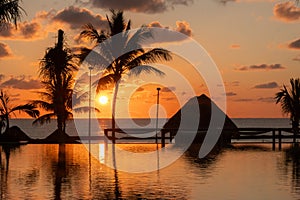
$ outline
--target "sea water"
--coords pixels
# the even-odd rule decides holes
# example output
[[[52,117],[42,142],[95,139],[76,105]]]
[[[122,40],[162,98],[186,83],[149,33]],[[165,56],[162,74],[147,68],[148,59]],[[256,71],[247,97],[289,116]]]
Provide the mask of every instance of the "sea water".
[[[99,157],[91,156],[84,145],[76,144],[59,145],[55,144],[30,144],[17,147],[0,146],[1,157],[0,176],[0,199],[197,199],[243,200],[262,199],[300,199],[300,159],[297,155],[292,156],[286,152],[291,146],[284,143],[282,151],[271,151],[271,144],[235,144],[233,148],[225,149],[217,155],[207,160],[198,160],[185,154],[166,167],[145,173],[131,173],[106,166],[103,162],[112,149],[108,146],[108,151],[102,144],[92,144],[91,149],[97,148],[99,152]],[[276,126],[285,127],[289,126],[289,120],[285,119],[233,119],[239,127]],[[155,150],[156,144],[120,144],[116,146],[130,152],[141,153]],[[22,128],[26,133],[32,130],[38,137],[40,133],[45,136],[55,129],[55,123],[46,130],[23,126],[25,120],[13,121]],[[153,162],[161,162],[159,155]]]

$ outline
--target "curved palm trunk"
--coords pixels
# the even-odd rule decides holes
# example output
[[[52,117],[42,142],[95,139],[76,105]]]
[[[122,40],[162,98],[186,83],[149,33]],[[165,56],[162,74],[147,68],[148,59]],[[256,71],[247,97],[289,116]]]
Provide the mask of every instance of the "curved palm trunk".
[[[119,81],[116,81],[115,84],[113,96],[112,107],[112,131],[113,143],[115,143],[115,131],[116,125],[115,121],[116,107],[117,94],[119,89]]]
[[[115,131],[116,125],[115,121],[116,107],[117,94],[119,89],[119,81],[116,81],[115,84],[113,96],[112,107],[112,135],[113,139],[112,150],[112,155],[114,171],[115,185],[115,199],[119,199],[121,196],[121,192],[119,186],[119,182],[117,166],[116,156],[115,143]]]
[[[293,142],[295,145],[296,141],[296,137],[299,132],[299,119],[296,119],[292,121],[292,128],[294,133]]]
[[[6,122],[6,128],[4,132],[4,133],[8,131],[9,129],[10,124],[9,123],[9,118],[8,114],[5,114],[4,119]]]

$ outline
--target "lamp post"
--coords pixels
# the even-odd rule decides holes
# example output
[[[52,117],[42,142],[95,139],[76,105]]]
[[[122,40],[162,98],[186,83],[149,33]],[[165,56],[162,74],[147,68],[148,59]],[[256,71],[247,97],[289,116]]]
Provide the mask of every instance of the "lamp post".
[[[88,69],[89,69],[89,121],[88,126],[90,127],[88,127],[89,143],[89,187],[91,190],[92,180],[91,174],[92,175],[91,169],[92,171],[91,160],[91,94],[92,90],[91,92],[92,79],[91,81],[93,67],[90,66]]]
[[[93,67],[89,67],[88,70],[89,68],[89,121],[88,128],[89,140],[91,136],[91,91],[92,79],[91,81],[92,71]]]
[[[159,110],[159,93],[161,89],[161,88],[158,87],[157,90],[157,104],[156,119],[156,137],[155,140],[157,144],[158,142],[158,124]]]

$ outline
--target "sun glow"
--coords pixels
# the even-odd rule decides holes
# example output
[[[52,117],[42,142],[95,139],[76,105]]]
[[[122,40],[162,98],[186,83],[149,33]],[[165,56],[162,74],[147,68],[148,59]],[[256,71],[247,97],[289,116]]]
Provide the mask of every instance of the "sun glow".
[[[98,100],[100,104],[104,105],[108,103],[108,97],[106,96],[100,96]]]

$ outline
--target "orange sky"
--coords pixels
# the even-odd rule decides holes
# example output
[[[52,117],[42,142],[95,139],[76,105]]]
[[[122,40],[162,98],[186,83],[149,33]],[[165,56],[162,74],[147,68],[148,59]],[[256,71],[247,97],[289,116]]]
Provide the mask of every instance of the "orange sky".
[[[170,0],[155,1],[151,0],[141,3],[136,3],[132,0],[123,1],[117,0],[111,1],[97,0],[77,1],[73,0],[61,1],[42,1],[24,0],[21,5],[28,14],[23,16],[17,30],[12,27],[0,32],[0,88],[10,93],[14,104],[25,103],[30,100],[39,98],[36,93],[41,87],[38,76],[38,62],[42,58],[47,47],[53,46],[56,40],[57,30],[60,28],[64,30],[69,48],[85,44],[76,41],[83,25],[90,22],[100,29],[107,29],[105,15],[109,13],[108,8],[124,9],[126,19],[131,19],[133,28],[137,28],[144,24],[156,27],[162,27],[177,31],[187,35],[203,46],[216,64],[224,82],[227,96],[227,111],[228,115],[235,118],[248,117],[283,117],[279,106],[274,103],[274,95],[283,84],[288,84],[290,78],[297,78],[300,74],[300,37],[299,33],[300,13],[300,8],[291,1],[253,0],[228,1],[224,4],[214,0],[205,0],[201,1],[185,0],[178,1]],[[193,89],[193,93],[186,92],[179,79],[172,80],[171,75],[160,79],[152,77],[142,76],[132,79],[124,78],[127,85],[119,94],[120,116],[126,116],[125,112],[129,109],[132,117],[145,117],[152,116],[155,112],[156,90],[157,84],[166,89],[161,95],[162,111],[160,115],[169,117],[179,109],[179,100],[187,101],[194,94],[199,95],[203,93],[209,94],[203,77],[195,72],[192,65],[179,56],[171,62],[160,63],[174,69],[185,78]],[[108,104],[104,105],[97,104],[102,111],[98,117],[110,117],[109,107],[111,100],[110,98]],[[122,98],[126,98],[127,104],[122,105]],[[156,80],[150,84],[151,80]],[[127,94],[131,94],[129,99]],[[109,91],[106,95],[110,96]]]

